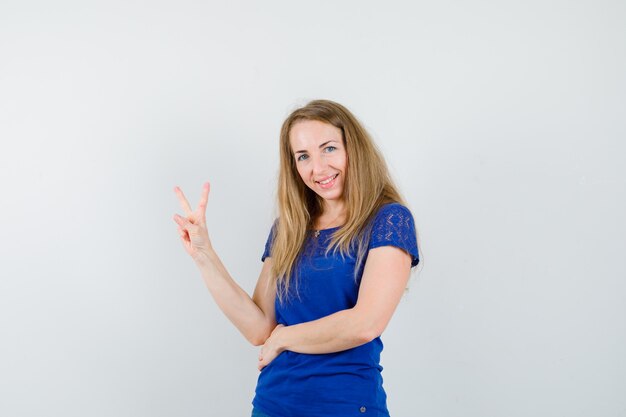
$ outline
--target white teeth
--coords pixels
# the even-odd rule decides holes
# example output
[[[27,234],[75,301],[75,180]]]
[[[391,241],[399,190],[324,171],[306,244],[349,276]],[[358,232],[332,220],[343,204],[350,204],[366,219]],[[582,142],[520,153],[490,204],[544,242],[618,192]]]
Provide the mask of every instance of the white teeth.
[[[318,183],[323,185],[327,184],[336,178],[338,174],[336,174],[336,175],[322,182],[318,182]]]

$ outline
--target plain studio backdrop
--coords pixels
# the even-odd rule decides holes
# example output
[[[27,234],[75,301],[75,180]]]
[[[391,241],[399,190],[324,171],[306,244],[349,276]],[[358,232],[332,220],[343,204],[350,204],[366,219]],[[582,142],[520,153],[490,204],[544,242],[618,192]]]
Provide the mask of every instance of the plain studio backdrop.
[[[314,98],[334,99],[350,108],[372,133],[413,212],[420,235],[423,261],[384,335],[383,376],[393,417],[511,417],[546,416],[614,417],[626,415],[626,240],[626,174],[623,162],[626,149],[626,4],[622,1],[448,1],[430,2],[318,1],[221,1],[72,1],[37,2],[1,0],[0,7],[0,188],[0,416],[85,416],[249,416],[257,375],[256,352],[218,310],[179,240],[172,214],[182,213],[172,187],[180,185],[195,208],[204,180],[212,183],[207,216],[211,239],[230,273],[250,293],[261,269],[260,257],[274,216],[280,124],[292,109]]]

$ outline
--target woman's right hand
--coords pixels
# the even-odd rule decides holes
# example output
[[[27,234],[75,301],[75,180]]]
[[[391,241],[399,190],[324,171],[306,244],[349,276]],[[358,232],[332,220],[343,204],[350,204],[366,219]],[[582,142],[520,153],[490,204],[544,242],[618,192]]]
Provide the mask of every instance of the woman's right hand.
[[[210,183],[204,183],[200,202],[198,208],[193,212],[191,206],[180,188],[177,185],[174,190],[178,197],[182,208],[185,213],[186,218],[175,213],[174,220],[178,225],[178,230],[184,247],[188,254],[195,260],[199,260],[203,255],[207,255],[211,249],[211,245],[206,224],[206,209],[210,187]]]

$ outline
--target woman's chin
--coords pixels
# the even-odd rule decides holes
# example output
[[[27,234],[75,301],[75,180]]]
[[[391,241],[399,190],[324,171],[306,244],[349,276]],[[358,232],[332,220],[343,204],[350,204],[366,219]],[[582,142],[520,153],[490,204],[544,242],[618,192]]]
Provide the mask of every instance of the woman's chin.
[[[338,190],[334,192],[322,193],[317,192],[317,195],[321,197],[323,199],[327,201],[335,201],[342,200],[342,194],[341,190]]]

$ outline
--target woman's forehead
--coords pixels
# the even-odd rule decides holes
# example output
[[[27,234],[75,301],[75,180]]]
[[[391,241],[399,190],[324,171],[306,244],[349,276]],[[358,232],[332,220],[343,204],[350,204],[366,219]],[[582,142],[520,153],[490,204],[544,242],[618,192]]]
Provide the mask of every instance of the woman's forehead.
[[[292,147],[301,146],[315,146],[330,141],[342,141],[342,133],[340,129],[328,123],[316,120],[303,120],[295,123],[291,128],[289,137]]]

